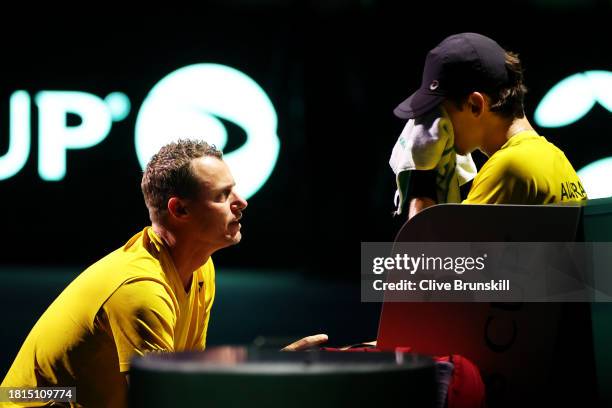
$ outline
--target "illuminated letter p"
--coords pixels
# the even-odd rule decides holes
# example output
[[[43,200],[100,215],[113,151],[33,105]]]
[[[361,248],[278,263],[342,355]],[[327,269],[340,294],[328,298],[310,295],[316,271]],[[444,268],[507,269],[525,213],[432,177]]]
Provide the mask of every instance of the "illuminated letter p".
[[[48,181],[57,181],[63,179],[66,173],[66,150],[87,148],[95,145],[102,141],[109,133],[112,121],[111,112],[104,100],[94,95],[83,92],[53,91],[42,91],[35,96],[39,112],[39,147],[38,164],[39,174],[42,179]],[[67,126],[66,119],[66,113],[72,113],[78,115],[83,122],[77,126]]]

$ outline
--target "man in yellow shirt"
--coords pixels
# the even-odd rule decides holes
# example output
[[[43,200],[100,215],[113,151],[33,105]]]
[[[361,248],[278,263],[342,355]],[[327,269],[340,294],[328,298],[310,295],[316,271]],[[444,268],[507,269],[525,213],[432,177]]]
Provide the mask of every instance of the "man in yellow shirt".
[[[77,277],[46,310],[30,332],[2,383],[2,387],[76,387],[76,402],[70,406],[99,407],[125,407],[130,357],[148,352],[165,351],[202,350],[206,347],[206,332],[215,295],[215,270],[210,256],[216,251],[241,241],[241,218],[247,203],[235,190],[235,182],[219,150],[203,141],[182,140],[163,147],[149,162],[144,172],[141,186],[152,224],[134,236],[123,246],[92,265]],[[326,340],[326,335],[306,337],[286,348],[290,351],[305,348]],[[38,405],[52,405],[50,401]]]
[[[2,384],[6,387],[38,387],[69,386],[76,387],[77,406],[125,406],[128,374],[130,357],[154,351],[200,350],[205,348],[207,327],[215,294],[215,272],[211,256],[217,250],[238,243],[241,238],[241,216],[248,203],[236,193],[232,176],[219,151],[204,142],[194,141],[181,141],[165,146],[152,158],[144,172],[141,188],[153,224],[134,236],[123,246],[94,264],[77,277],[48,308],[30,332]]]
[[[421,87],[395,109],[396,116],[405,119],[414,119],[441,105],[447,112],[452,124],[456,153],[466,154],[480,148],[489,158],[474,179],[471,189],[464,203],[481,204],[541,204],[585,200],[587,196],[574,169],[561,150],[536,133],[525,116],[523,102],[526,88],[523,82],[523,71],[518,55],[506,51],[490,38],[474,33],[461,33],[446,38],[427,54]],[[435,183],[431,172],[417,171],[413,173],[409,217],[435,203]]]

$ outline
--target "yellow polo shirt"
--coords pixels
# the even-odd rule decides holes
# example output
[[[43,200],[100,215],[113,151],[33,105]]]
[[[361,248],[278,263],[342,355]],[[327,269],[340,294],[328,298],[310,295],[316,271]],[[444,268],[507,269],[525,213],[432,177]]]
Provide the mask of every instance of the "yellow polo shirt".
[[[477,174],[467,198],[463,203],[472,204],[543,204],[587,200],[587,195],[574,169],[562,151],[534,131],[524,131],[513,136],[496,152],[490,157]]]
[[[175,269],[169,254],[162,241],[149,226],[128,241],[125,245],[94,264],[78,276],[47,309],[30,332],[2,383],[2,387],[50,387],[54,386],[75,387],[77,403],[70,406],[101,407],[125,407],[127,387],[124,372],[128,371],[130,357],[152,351],[204,350],[206,343],[206,333],[215,293],[215,272],[211,258],[194,272],[191,286],[187,292]]]

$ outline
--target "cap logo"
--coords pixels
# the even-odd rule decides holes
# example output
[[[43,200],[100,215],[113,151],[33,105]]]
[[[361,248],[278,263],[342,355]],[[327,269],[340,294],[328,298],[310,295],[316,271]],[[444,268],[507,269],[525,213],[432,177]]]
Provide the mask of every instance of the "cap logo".
[[[430,85],[429,87],[432,91],[438,88],[439,86],[439,82],[437,80],[433,80]]]

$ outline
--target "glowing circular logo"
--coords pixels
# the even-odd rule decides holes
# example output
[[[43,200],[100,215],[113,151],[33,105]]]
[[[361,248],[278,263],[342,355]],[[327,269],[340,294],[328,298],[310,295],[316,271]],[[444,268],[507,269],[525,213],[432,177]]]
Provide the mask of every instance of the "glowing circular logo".
[[[224,157],[233,174],[237,184],[236,188],[246,198],[253,196],[267,181],[277,161],[279,150],[279,140],[277,134],[277,116],[271,101],[261,87],[249,77],[240,71],[224,65],[203,63],[186,66],[167,75],[153,87],[142,104],[136,120],[135,143],[136,153],[140,164],[143,169],[151,158],[163,145],[181,138],[200,138],[223,150],[227,142],[227,131],[219,118],[235,123],[245,131],[247,139],[244,144]]]
[[[609,181],[612,174],[612,157],[607,157],[593,162],[579,170],[578,174],[587,193],[589,199],[602,198],[612,196],[612,185]]]
[[[598,103],[612,113],[612,71],[592,70],[571,75],[563,79],[547,92],[537,107],[534,116],[536,123],[543,127],[560,127],[567,126],[581,119]],[[612,186],[609,182],[612,172],[612,157],[608,157],[596,161],[579,170],[578,174],[590,199],[607,197],[612,196]]]
[[[569,125],[577,121],[587,114],[597,102],[608,110],[612,112],[612,71],[591,70],[569,76],[558,83],[545,95],[537,107],[534,115],[536,123],[543,127],[560,127]]]

